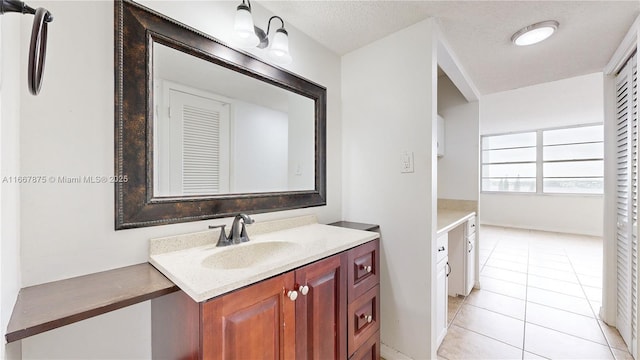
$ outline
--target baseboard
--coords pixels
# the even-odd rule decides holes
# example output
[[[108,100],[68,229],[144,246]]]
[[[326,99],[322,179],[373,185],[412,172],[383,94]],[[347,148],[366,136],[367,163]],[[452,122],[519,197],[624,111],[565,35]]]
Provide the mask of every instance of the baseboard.
[[[490,221],[486,221],[483,219],[480,223],[481,226],[484,225],[505,228],[509,229],[524,230],[530,230],[542,232],[563,234],[574,235],[579,235],[593,237],[597,237],[602,238],[604,234],[600,234],[592,232],[581,232],[575,229],[555,229],[547,227],[542,226],[530,225],[519,225],[513,224],[497,223]]]
[[[402,353],[390,347],[383,343],[381,343],[380,350],[380,356],[386,360],[413,360],[413,359]]]

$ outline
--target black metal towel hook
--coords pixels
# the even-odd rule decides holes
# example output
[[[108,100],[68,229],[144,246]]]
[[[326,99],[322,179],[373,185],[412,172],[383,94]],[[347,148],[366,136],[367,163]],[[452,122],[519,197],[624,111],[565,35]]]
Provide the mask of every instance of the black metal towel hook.
[[[0,0],[0,14],[11,12],[18,12],[24,14],[36,14],[36,9],[33,8],[21,1],[15,0]],[[49,23],[53,21],[53,17],[51,13],[47,11],[45,21]]]
[[[28,74],[28,84],[30,93],[36,96],[39,92],[41,87],[46,55],[47,36],[48,24],[53,21],[53,15],[47,10],[43,8],[34,9],[21,1],[15,0],[0,0],[0,15],[11,12],[15,12],[25,14],[31,14],[35,15],[32,31],[31,38],[29,55]]]

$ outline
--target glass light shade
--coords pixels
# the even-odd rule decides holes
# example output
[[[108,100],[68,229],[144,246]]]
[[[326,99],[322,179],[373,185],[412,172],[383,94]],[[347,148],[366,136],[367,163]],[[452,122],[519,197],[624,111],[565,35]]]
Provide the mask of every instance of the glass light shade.
[[[246,48],[255,47],[259,42],[259,37],[255,34],[254,25],[251,13],[249,9],[246,5],[239,5],[236,13],[234,26],[236,42],[241,46]]]
[[[540,42],[550,37],[555,31],[559,25],[557,21],[551,20],[531,25],[522,29],[517,32],[512,36],[512,40],[516,45],[521,46],[525,46],[535,44]]]
[[[273,38],[272,43],[269,49],[269,57],[275,62],[282,64],[287,64],[292,62],[292,58],[289,52],[288,39],[288,33],[283,28],[279,28],[276,32]]]

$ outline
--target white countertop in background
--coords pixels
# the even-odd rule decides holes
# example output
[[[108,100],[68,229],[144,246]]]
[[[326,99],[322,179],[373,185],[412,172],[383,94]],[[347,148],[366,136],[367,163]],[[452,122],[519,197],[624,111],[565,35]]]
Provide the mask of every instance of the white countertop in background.
[[[438,209],[437,220],[437,235],[440,235],[444,233],[449,231],[459,225],[468,220],[475,215],[475,211],[466,211],[446,209]]]

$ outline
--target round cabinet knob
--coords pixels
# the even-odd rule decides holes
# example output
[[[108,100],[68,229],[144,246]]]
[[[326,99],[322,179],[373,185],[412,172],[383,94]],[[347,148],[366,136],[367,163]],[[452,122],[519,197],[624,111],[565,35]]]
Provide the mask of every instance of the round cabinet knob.
[[[372,315],[368,315],[362,314],[360,317],[360,318],[365,319],[367,323],[371,323],[373,320],[373,319]]]
[[[367,273],[371,273],[372,269],[372,266],[368,265],[367,266],[363,265],[360,265],[360,269],[365,270]]]
[[[289,290],[291,291],[288,291],[287,295],[291,301],[295,301],[296,300],[298,296],[298,292],[294,290]]]
[[[309,287],[306,285],[299,287],[299,291],[302,295],[306,296],[307,295],[309,291]]]

